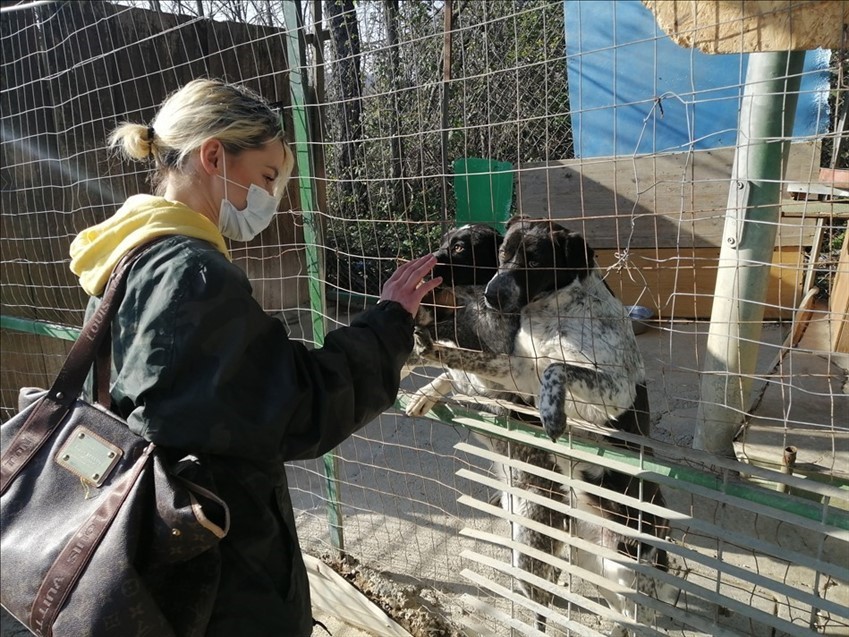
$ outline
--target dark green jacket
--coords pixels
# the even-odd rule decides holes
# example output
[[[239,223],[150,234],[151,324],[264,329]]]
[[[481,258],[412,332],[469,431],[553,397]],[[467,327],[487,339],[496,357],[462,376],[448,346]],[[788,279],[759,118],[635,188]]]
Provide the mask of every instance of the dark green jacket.
[[[383,303],[355,318],[349,327],[329,332],[322,348],[311,350],[287,338],[283,324],[266,314],[251,295],[251,286],[245,274],[208,243],[184,237],[171,237],[156,245],[133,265],[127,280],[127,292],[113,323],[113,365],[111,391],[113,406],[135,432],[163,447],[198,454],[212,470],[218,493],[231,507],[231,531],[221,543],[222,573],[217,601],[207,635],[292,636],[310,636],[312,627],[308,580],[300,552],[283,462],[317,457],[330,450],[393,404],[398,390],[400,370],[413,346],[412,316],[397,303]]]

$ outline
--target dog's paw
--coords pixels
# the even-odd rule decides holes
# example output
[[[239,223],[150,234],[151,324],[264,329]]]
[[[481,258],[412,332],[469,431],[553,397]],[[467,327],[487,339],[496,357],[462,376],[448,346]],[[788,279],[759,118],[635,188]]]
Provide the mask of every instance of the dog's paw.
[[[538,407],[542,424],[549,438],[555,442],[566,429],[567,421],[565,408],[566,392],[566,380],[563,366],[555,363],[546,368],[543,375],[538,398]]]
[[[567,424],[567,419],[563,403],[547,392],[543,391],[540,394],[540,402],[539,407],[540,419],[547,436],[554,442],[565,432]]]
[[[546,418],[542,418],[542,423],[548,437],[554,442],[566,431],[566,418],[564,414],[561,418],[555,418],[548,420]]]
[[[426,393],[418,392],[413,394],[408,404],[405,409],[405,414],[409,417],[423,417],[435,406],[439,403],[439,397]]]

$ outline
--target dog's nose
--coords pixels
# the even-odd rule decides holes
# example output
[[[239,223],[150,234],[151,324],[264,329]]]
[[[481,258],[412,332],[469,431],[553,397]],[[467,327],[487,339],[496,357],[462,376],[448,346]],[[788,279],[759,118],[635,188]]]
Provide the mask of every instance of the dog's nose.
[[[488,284],[485,289],[484,294],[485,305],[491,309],[500,310],[500,302],[498,294],[496,289],[492,286]]]
[[[484,299],[487,306],[500,312],[505,313],[516,312],[520,309],[519,300],[521,296],[521,291],[516,284],[513,277],[505,273],[495,275],[488,283],[484,291]]]

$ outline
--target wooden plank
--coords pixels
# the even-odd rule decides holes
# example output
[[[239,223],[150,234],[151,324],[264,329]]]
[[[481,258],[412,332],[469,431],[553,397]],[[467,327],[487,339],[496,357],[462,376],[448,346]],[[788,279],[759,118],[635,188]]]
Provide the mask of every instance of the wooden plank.
[[[845,236],[840,255],[829,302],[830,316],[830,327],[832,335],[831,345],[834,352],[849,353],[849,241]]]
[[[801,3],[788,0],[761,0],[757,2],[692,0],[644,0],[644,4],[655,14],[658,24],[674,42],[683,47],[696,47],[703,52],[712,54],[719,53],[807,50],[822,48],[842,48],[845,43],[844,26],[849,20],[849,3],[831,0],[809,0]]]
[[[833,219],[849,219],[849,203],[839,202],[815,201],[798,201],[794,200],[790,201],[785,200],[782,204],[782,208],[781,213],[783,217],[799,217]]]
[[[720,148],[708,150],[630,157],[612,157],[524,164],[517,171],[517,208],[519,213],[538,218],[551,218],[584,235],[595,248],[623,248],[708,247],[721,245],[735,148]],[[785,174],[788,179],[811,181],[819,165],[819,145],[812,142],[792,144]],[[813,237],[814,225],[810,219],[782,219],[776,245],[805,245]]]
[[[792,182],[787,184],[786,188],[787,192],[792,193],[808,195],[814,195],[828,199],[836,199],[849,197],[849,190],[843,187],[834,184],[818,183],[808,183]]]
[[[608,272],[606,282],[625,305],[642,305],[652,309],[660,320],[687,319],[709,319],[713,302],[719,252],[719,248],[694,248],[683,250],[672,248],[631,250],[628,256],[628,269],[615,269]],[[789,247],[775,249],[765,303],[764,320],[791,319],[800,293],[804,270],[803,252],[798,248]],[[599,250],[596,254],[599,265],[605,269],[617,263],[616,250]]]
[[[371,634],[387,637],[413,637],[347,580],[322,561],[305,554],[303,558],[308,572],[312,605],[326,613]]]

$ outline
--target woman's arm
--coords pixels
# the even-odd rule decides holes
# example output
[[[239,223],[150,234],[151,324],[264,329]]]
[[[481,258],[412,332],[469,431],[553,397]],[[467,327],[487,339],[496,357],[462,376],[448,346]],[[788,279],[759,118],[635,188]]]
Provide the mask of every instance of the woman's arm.
[[[181,239],[165,242],[135,265],[128,281],[128,293],[113,327],[113,356],[117,373],[112,388],[113,400],[136,432],[163,446],[271,462],[317,456],[329,450],[393,404],[398,390],[400,369],[412,348],[412,315],[398,301],[387,300],[353,320],[351,326],[328,333],[323,348],[312,350],[288,339],[281,323],[267,315],[252,297],[244,274],[201,242]],[[391,293],[417,306],[420,287],[414,282],[425,261],[402,270]]]

